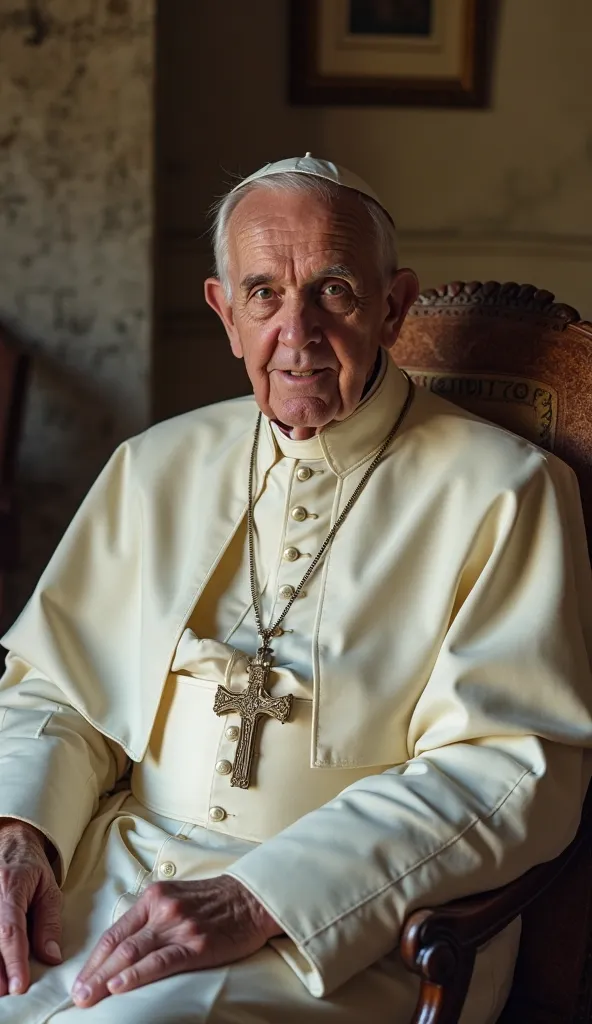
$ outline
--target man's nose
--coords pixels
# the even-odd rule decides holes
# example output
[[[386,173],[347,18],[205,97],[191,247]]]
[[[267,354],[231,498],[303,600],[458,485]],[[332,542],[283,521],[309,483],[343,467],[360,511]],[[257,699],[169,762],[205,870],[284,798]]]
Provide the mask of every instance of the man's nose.
[[[299,350],[304,348],[311,344],[317,344],[322,341],[323,334],[318,315],[318,309],[315,304],[299,297],[285,297],[280,313],[280,327],[278,339],[281,343],[288,347]]]

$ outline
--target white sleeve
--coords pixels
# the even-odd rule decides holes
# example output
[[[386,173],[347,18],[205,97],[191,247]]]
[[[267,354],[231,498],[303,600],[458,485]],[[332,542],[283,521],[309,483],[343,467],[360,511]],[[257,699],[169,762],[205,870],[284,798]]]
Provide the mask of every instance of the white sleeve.
[[[19,658],[9,654],[0,692],[0,817],[20,819],[36,827],[54,845],[59,857],[58,880],[63,884],[72,856],[88,822],[96,811],[100,797],[112,787],[125,770],[127,759],[122,749],[107,739],[69,705],[63,693],[45,677]]]

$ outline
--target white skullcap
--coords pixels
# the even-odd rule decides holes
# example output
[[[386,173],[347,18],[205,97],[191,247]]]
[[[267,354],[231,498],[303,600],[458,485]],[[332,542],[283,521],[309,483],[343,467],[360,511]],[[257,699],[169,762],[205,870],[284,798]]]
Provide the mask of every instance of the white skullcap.
[[[328,180],[342,187],[354,190],[369,197],[380,206],[392,222],[392,217],[373,189],[357,175],[329,161],[313,158],[309,151],[304,157],[291,158],[267,164],[243,180],[231,190],[231,194],[239,190],[245,185],[267,176],[290,172],[314,176]]]

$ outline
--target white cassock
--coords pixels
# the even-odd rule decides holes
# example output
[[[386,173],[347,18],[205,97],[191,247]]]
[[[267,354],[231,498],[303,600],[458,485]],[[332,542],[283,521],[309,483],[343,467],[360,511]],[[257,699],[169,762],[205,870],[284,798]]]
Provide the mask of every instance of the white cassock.
[[[415,1004],[418,982],[403,969],[396,950],[401,924],[411,910],[500,885],[561,851],[575,833],[590,772],[592,690],[588,654],[591,609],[590,572],[575,478],[563,463],[524,440],[462,412],[428,392],[418,391],[406,421],[275,640],[271,695],[295,695],[290,722],[264,721],[258,736],[253,783],[247,791],[229,785],[241,720],[213,713],[214,693],[221,682],[240,693],[258,643],[250,594],[245,516],[249,455],[257,411],[252,398],[209,407],[157,426],[119,448],[80,510],[21,618],[3,640],[11,652],[0,692],[0,815],[26,819],[47,835],[60,854],[56,870],[64,887],[64,964],[51,969],[34,964],[30,993],[0,1001],[0,1019],[8,1024],[193,1024],[408,1023]],[[286,933],[251,958],[227,967],[173,977],[82,1011],[71,1006],[73,980],[100,934],[155,880],[208,878],[226,870],[247,885]],[[402,409],[408,382],[388,359],[372,393],[349,419],[308,441],[291,441],[264,419],[256,465],[256,560],[265,623],[278,615]],[[510,984],[519,935],[517,923],[482,950],[462,1024],[487,1024],[497,1018]],[[132,758],[131,784],[119,781]]]

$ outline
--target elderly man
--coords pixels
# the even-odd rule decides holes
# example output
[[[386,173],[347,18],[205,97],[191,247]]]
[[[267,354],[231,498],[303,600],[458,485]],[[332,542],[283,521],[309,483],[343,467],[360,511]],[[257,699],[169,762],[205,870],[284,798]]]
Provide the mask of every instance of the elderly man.
[[[356,176],[309,155],[267,166],[235,188],[219,205],[215,238],[218,276],[206,282],[206,299],[222,319],[235,355],[244,359],[254,394],[157,425],[118,449],[79,511],[23,615],[3,641],[10,650],[0,700],[0,1019],[18,1023],[235,1024],[409,1022],[418,990],[396,956],[398,933],[409,911],[504,883],[563,850],[576,830],[590,771],[584,750],[591,743],[590,576],[576,485],[571,471],[553,456],[414,387],[388,356],[418,286],[411,270],[397,270],[393,224],[374,192]],[[515,924],[481,952],[462,1022],[494,1022],[508,993],[519,935]]]

